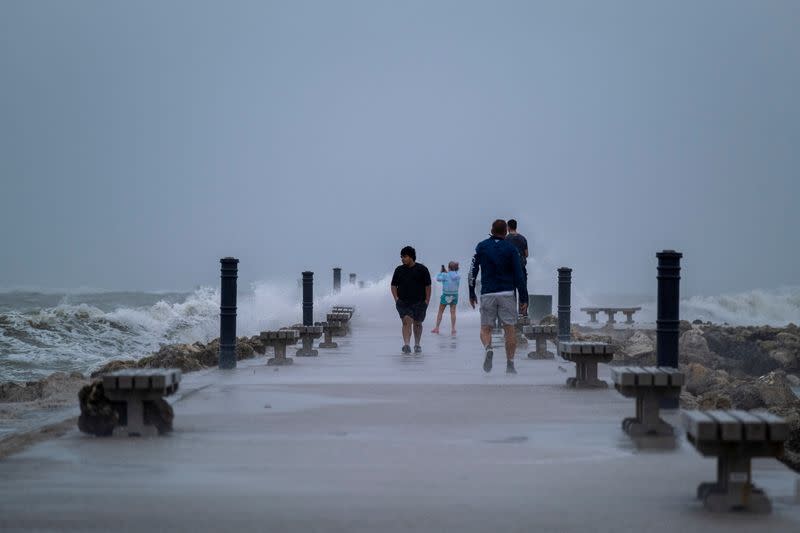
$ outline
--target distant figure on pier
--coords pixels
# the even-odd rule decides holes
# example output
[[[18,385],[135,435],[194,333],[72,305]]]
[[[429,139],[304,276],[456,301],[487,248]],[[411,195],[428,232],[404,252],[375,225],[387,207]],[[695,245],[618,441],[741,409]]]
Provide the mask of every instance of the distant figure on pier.
[[[417,263],[415,249],[410,246],[405,246],[400,253],[402,264],[395,269],[391,283],[391,292],[395,301],[396,307],[402,322],[402,335],[404,343],[401,351],[405,354],[411,353],[410,340],[412,328],[415,340],[414,353],[421,353],[422,349],[420,343],[422,331],[422,322],[424,321],[431,294],[431,279],[429,271],[423,264]]]
[[[526,293],[525,301],[527,301],[527,281],[528,277],[527,270],[527,259],[529,255],[528,243],[526,238],[521,234],[517,232],[517,222],[514,218],[507,221],[508,233],[506,240],[516,247],[520,255],[525,282],[524,289]],[[520,305],[519,315],[527,316],[527,308],[523,311]],[[520,295],[520,304],[523,300]]]
[[[451,335],[456,336],[456,308],[458,301],[459,286],[461,277],[459,271],[459,263],[455,261],[450,261],[447,270],[442,264],[441,271],[436,277],[437,281],[443,283],[442,293],[435,327],[431,332],[435,334],[439,334],[439,327],[446,307],[450,305],[451,327]]]
[[[519,310],[527,312],[528,294],[524,287],[524,279],[520,255],[515,247],[505,240],[507,233],[507,222],[500,219],[493,221],[490,237],[482,241],[477,245],[468,280],[470,303],[474,309],[478,300],[475,292],[477,275],[481,273],[481,289],[480,308],[481,322],[480,339],[485,349],[484,372],[491,372],[494,347],[491,345],[493,328],[498,318],[505,332],[505,348],[507,360],[506,373],[516,374],[514,359],[516,347],[516,338],[515,325],[517,321],[517,304],[514,292],[517,289],[520,299]]]

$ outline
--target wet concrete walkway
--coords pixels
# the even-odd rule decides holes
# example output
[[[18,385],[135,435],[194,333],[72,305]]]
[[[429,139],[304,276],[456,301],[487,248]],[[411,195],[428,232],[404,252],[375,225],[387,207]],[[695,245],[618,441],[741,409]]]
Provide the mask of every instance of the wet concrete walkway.
[[[694,496],[697,484],[715,478],[715,460],[703,458],[681,438],[674,449],[639,449],[619,429],[622,418],[633,414],[634,403],[613,390],[583,391],[565,388],[564,381],[574,368],[563,361],[534,361],[518,356],[517,376],[506,376],[501,353],[496,356],[495,371],[488,376],[481,371],[482,355],[475,328],[463,326],[458,338],[425,336],[423,356],[402,356],[396,327],[355,325],[353,337],[339,339],[340,347],[315,358],[296,358],[293,367],[267,368],[264,357],[243,363],[235,371],[208,371],[186,375],[175,401],[175,431],[168,437],[145,439],[95,438],[73,431],[0,461],[0,531],[218,531],[228,529],[251,531],[432,531],[486,532],[491,531],[683,531],[800,531],[800,504],[795,503],[797,475],[775,460],[755,460],[754,481],[767,490],[775,508],[769,516],[717,515],[706,512]]]

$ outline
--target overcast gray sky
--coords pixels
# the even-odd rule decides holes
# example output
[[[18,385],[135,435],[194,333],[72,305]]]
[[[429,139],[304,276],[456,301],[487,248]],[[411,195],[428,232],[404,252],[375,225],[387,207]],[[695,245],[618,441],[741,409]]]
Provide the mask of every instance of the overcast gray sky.
[[[705,294],[798,284],[800,125],[800,1],[587,1],[583,2],[351,1],[0,1],[0,237],[3,251],[0,286],[91,287],[114,289],[181,289],[218,282],[219,256],[240,257],[240,283],[295,276],[308,268],[327,279],[332,265],[373,278],[394,268],[403,244],[415,245],[419,260],[434,268],[452,258],[467,260],[494,218],[517,217],[537,262],[532,276],[555,279],[555,267],[572,266],[583,289],[627,293],[655,292],[655,252],[668,247],[684,252],[683,294]]]

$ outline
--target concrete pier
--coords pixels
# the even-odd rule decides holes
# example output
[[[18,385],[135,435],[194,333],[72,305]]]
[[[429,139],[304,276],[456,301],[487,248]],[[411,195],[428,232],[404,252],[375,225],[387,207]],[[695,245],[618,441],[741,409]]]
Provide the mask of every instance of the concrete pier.
[[[696,486],[714,476],[716,460],[699,455],[680,434],[676,450],[647,449],[621,431],[620,420],[630,415],[631,402],[612,389],[577,390],[564,387],[563,362],[517,359],[517,375],[481,372],[483,353],[475,331],[462,326],[459,338],[426,337],[424,356],[401,356],[396,325],[365,328],[354,324],[353,335],[341,339],[335,352],[290,366],[267,367],[261,359],[239,361],[237,368],[223,371],[212,369],[184,375],[180,391],[170,398],[175,414],[173,433],[162,438],[92,438],[75,430],[0,461],[0,529],[5,533],[36,530],[61,531],[185,531],[378,532],[621,532],[800,532],[800,505],[794,502],[797,475],[773,459],[755,459],[752,466],[753,481],[768,493],[774,508],[769,516],[709,513],[696,498]],[[607,365],[599,365],[600,378],[610,379]],[[678,426],[677,413],[665,413],[671,423]]]

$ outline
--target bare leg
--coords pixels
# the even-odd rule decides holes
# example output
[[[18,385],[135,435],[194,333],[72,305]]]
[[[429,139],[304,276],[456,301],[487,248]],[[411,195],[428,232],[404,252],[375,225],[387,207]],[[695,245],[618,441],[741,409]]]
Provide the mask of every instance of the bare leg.
[[[420,345],[421,336],[422,332],[422,322],[413,322],[413,330],[415,342],[415,345]]]
[[[516,340],[515,325],[504,325],[505,337],[505,349],[508,362],[509,361],[513,361],[515,355],[516,345]]]
[[[445,305],[441,304],[439,306],[435,327],[432,331],[432,333],[434,333],[438,334],[440,325],[445,307]]]
[[[492,333],[493,328],[491,325],[487,326],[482,325],[480,331],[480,339],[484,347],[485,348],[491,345]]]
[[[456,308],[455,304],[450,306],[451,324],[451,333],[454,334],[456,333]]]
[[[402,333],[404,345],[409,345],[410,343],[411,332],[412,328],[413,320],[410,316],[407,315],[402,317]]]

